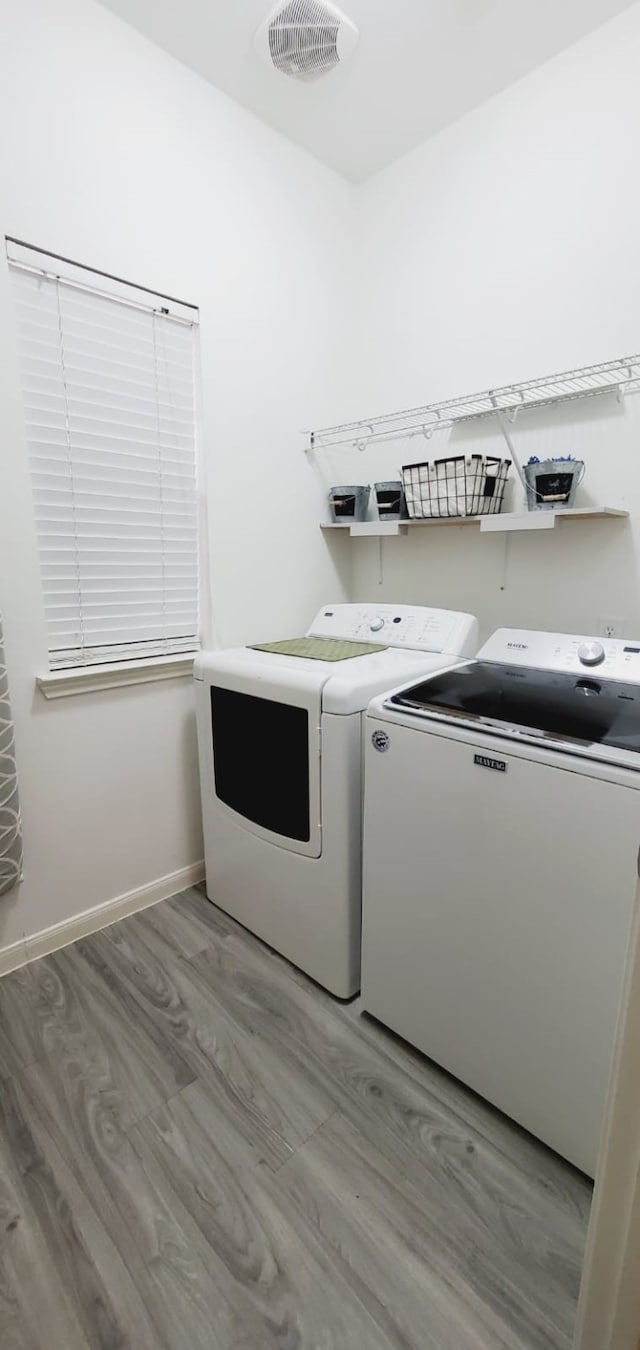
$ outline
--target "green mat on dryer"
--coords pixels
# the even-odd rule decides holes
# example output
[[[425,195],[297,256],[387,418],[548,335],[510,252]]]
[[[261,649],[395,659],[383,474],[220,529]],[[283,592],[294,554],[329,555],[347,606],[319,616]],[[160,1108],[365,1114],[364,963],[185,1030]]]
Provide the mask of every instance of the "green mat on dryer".
[[[337,662],[386,650],[386,646],[341,639],[313,637],[300,638],[253,645],[251,649],[265,652],[303,658]]]

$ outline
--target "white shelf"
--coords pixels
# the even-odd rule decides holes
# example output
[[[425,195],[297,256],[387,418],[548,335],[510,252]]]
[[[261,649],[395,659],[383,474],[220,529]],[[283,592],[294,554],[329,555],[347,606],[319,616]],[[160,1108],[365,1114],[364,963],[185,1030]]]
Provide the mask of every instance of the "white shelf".
[[[383,521],[374,520],[365,522],[341,523],[323,525],[322,529],[331,529],[348,530],[353,537],[382,537],[399,535],[406,525],[415,522],[403,521]]]
[[[622,397],[627,393],[640,391],[640,354],[607,362],[439,402],[312,431],[309,435],[308,450],[319,450],[342,445],[364,450],[369,444],[423,433],[429,437],[435,430],[447,428],[458,422],[500,415],[514,415],[521,410],[606,394]]]
[[[323,523],[320,528],[324,531],[348,531],[351,537],[388,537],[406,533],[409,529],[426,527],[461,526],[479,525],[481,532],[535,531],[553,529],[559,521],[578,521],[624,519],[629,517],[628,511],[615,508],[590,506],[581,508],[559,509],[552,511],[537,511],[478,516],[413,519],[394,522],[382,521]]]
[[[629,517],[629,511],[606,507],[575,508],[559,509],[552,511],[536,510],[519,513],[500,513],[479,518],[481,532],[525,531],[554,528],[559,521],[569,520],[578,521],[582,520],[625,519]]]

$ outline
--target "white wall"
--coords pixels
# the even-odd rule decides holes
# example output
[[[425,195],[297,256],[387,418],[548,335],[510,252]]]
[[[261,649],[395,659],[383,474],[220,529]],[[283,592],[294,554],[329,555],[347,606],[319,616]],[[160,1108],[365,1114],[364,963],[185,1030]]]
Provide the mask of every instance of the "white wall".
[[[369,381],[368,398],[359,413],[389,411],[640,351],[640,176],[637,170],[637,129],[640,124],[640,4],[635,6],[366,184],[359,193],[363,277],[361,350]],[[384,543],[382,586],[377,542],[353,540],[354,598],[381,598],[467,607],[478,611],[485,634],[501,622],[592,631],[602,616],[627,616],[629,632],[640,634],[638,559],[640,525],[640,397],[622,409],[613,400],[573,405],[552,416],[542,413],[523,415],[513,433],[522,454],[570,453],[587,458],[587,473],[580,500],[630,507],[632,524],[570,524],[540,535],[481,536],[472,528],[423,529]],[[399,442],[385,450],[345,456],[336,470],[352,483],[390,476],[399,464],[477,448],[505,454],[504,444],[484,423],[431,439]]]
[[[640,5],[632,9],[364,186],[358,193],[89,0],[22,0],[5,23],[0,54],[0,231],[200,305],[204,412],[203,457],[210,509],[210,568],[216,623],[206,614],[208,639],[226,644],[299,632],[327,597],[383,598],[454,605],[478,611],[485,631],[504,621],[593,630],[600,616],[624,616],[639,633],[640,402],[577,405],[555,417],[539,412],[514,428],[523,453],[583,452],[589,465],[582,499],[630,506],[633,524],[574,525],[531,537],[480,537],[475,530],[427,529],[385,542],[381,560],[377,542],[323,539],[316,523],[331,483],[375,480],[434,449],[405,442],[380,454],[303,455],[299,428],[461,393],[640,349],[640,278],[635,259],[640,222],[636,135],[640,111]],[[188,681],[92,694],[47,705],[34,690],[34,675],[47,664],[7,270],[0,259],[0,605],[4,611],[25,828],[26,869],[23,888],[0,903],[0,947],[198,861],[201,846],[191,686]],[[455,447],[500,447],[494,433],[485,426],[458,430]]]
[[[209,492],[211,569],[216,623],[209,635],[226,644],[300,632],[320,603],[344,596],[344,581],[318,531],[319,489],[302,452],[299,431],[315,408],[324,420],[342,415],[352,311],[352,189],[89,0],[23,0],[5,11],[0,56],[0,232],[200,305],[204,415],[203,456]],[[195,862],[202,854],[191,684],[184,680],[45,703],[34,687],[35,674],[46,667],[46,650],[6,263],[0,259],[0,602],[4,615],[25,832],[25,882],[18,892],[0,902],[0,947]]]

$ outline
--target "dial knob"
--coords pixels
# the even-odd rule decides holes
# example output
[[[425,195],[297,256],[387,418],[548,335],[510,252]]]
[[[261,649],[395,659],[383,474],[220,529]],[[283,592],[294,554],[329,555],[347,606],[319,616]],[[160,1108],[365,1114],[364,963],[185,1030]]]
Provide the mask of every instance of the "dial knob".
[[[581,663],[586,666],[595,666],[601,663],[605,657],[605,652],[603,646],[598,642],[593,641],[581,644],[578,650],[578,657]]]
[[[375,632],[379,632],[384,626],[384,620],[380,615],[370,621],[370,631]]]

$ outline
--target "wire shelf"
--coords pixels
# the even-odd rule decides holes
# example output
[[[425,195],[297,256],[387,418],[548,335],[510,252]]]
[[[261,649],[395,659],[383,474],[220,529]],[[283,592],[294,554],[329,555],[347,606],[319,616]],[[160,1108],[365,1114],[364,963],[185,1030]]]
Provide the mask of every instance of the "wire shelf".
[[[516,415],[520,410],[605,394],[613,394],[622,399],[626,393],[640,392],[640,354],[616,360],[457,398],[317,430],[310,432],[308,449],[314,450],[343,445],[363,449],[372,443],[424,434],[428,439],[435,430],[450,428],[455,423],[504,414]]]

